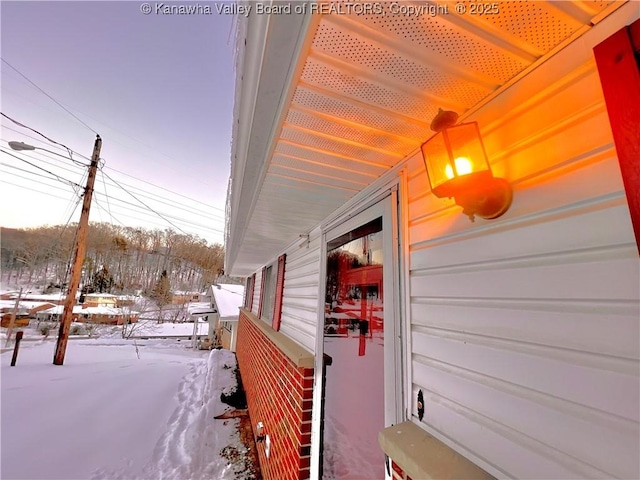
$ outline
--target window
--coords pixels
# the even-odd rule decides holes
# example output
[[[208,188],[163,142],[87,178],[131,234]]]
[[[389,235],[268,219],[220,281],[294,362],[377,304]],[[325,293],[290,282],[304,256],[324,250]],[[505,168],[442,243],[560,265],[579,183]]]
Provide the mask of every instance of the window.
[[[251,275],[253,276],[247,278],[245,291],[244,308],[245,308],[251,311],[253,302],[254,291],[255,279],[255,274]]]
[[[264,320],[270,322],[273,328],[278,331],[280,327],[284,281],[286,254],[282,254],[278,259],[277,263],[272,264],[264,268],[262,274],[261,301],[258,316]]]
[[[273,317],[273,308],[275,292],[275,277],[273,265],[269,265],[263,269],[262,277],[260,310],[259,311],[258,316],[263,319],[270,322]]]

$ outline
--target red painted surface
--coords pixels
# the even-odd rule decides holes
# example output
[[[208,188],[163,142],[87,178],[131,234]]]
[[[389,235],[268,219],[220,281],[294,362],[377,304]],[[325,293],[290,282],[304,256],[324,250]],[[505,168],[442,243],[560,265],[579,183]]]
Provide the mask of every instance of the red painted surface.
[[[272,327],[279,332],[280,328],[282,309],[282,302],[284,286],[284,282],[286,259],[286,254],[282,254],[278,259],[278,265],[276,287],[273,316],[272,317]]]
[[[602,86],[619,162],[638,248],[640,253],[640,107],[640,69],[635,55],[640,52],[640,20],[636,20],[632,25],[617,32],[594,48],[594,52]]]
[[[258,452],[263,478],[267,480],[302,480],[310,477],[311,419],[313,382],[313,369],[298,367],[255,325],[242,309],[239,318],[237,346],[237,358],[246,395],[251,421],[255,432],[256,423],[260,421],[264,423],[264,433],[270,436],[271,444],[270,457],[265,457],[265,443],[257,443]]]
[[[396,462],[392,460],[391,464],[392,466],[391,473],[392,471],[392,478],[395,480],[412,480]]]
[[[266,277],[267,267],[262,267],[261,280],[260,296],[257,315],[259,317],[263,316],[262,315],[262,311],[264,299],[265,283]]]

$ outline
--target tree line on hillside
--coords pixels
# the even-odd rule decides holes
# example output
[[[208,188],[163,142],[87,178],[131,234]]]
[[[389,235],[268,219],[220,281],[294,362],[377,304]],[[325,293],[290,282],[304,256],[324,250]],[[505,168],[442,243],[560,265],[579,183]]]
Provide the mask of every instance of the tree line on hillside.
[[[179,234],[170,229],[156,230],[118,226],[104,223],[90,223],[87,238],[87,248],[81,282],[85,292],[96,291],[115,293],[153,292],[163,272],[171,281],[171,288],[177,290],[200,290],[213,283],[222,272],[224,260],[224,250],[221,244],[209,245],[204,239],[191,235]],[[76,225],[44,226],[26,229],[1,228],[1,261],[4,285],[42,285],[46,287],[65,287],[70,269]]]

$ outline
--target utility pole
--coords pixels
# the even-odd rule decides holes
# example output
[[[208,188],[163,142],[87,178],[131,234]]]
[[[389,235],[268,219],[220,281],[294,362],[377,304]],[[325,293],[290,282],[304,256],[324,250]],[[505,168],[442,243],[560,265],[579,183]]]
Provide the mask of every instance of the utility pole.
[[[75,252],[68,292],[65,302],[53,362],[54,365],[63,365],[73,311],[76,300],[76,293],[79,285],[86,249],[86,241],[90,208],[102,143],[101,136],[97,135],[95,142],[86,186],[84,194],[83,205],[80,220],[77,229],[75,245]]]

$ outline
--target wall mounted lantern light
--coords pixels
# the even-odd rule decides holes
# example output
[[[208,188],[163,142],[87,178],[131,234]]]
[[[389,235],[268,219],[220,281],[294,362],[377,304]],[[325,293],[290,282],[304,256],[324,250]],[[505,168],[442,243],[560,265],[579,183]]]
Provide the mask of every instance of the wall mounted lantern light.
[[[512,199],[512,188],[505,179],[494,177],[487,158],[477,122],[456,124],[458,117],[457,113],[440,109],[431,124],[431,129],[437,133],[423,144],[421,148],[432,191],[434,195],[440,198],[447,197],[455,199],[456,204],[463,208],[463,212],[473,221],[476,215],[482,218],[491,219],[499,217],[509,209]]]

